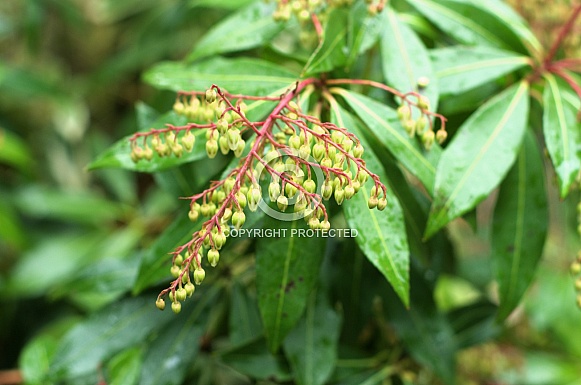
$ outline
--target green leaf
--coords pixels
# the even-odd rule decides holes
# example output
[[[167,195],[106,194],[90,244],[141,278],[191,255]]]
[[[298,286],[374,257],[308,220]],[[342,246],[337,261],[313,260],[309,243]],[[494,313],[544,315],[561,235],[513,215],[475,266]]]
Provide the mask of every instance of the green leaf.
[[[0,163],[7,164],[17,168],[21,172],[26,174],[30,173],[33,163],[33,159],[29,149],[25,142],[18,136],[0,126]]]
[[[257,47],[269,42],[282,30],[285,24],[276,22],[273,17],[273,13],[276,8],[274,4],[266,4],[262,1],[258,1],[239,11],[233,14],[211,28],[196,45],[194,49],[187,59],[193,61],[203,57],[224,53],[240,51]]]
[[[54,356],[58,342],[55,337],[47,334],[42,334],[37,336],[25,346],[20,355],[19,360],[19,367],[22,373],[23,378],[26,382],[26,384],[41,384],[46,383],[45,378],[49,371],[50,362]]]
[[[457,95],[489,82],[529,64],[530,58],[510,52],[483,46],[468,47],[464,46],[455,46],[431,50],[430,54],[436,75],[438,79],[440,94]]]
[[[174,91],[187,90],[204,90],[215,84],[231,93],[241,93],[251,95],[267,95],[273,92],[283,92],[298,80],[298,75],[284,68],[259,59],[241,58],[228,59],[217,57],[199,63],[191,64],[179,62],[163,62],[148,70],[144,75],[144,80],[154,87]]]
[[[150,345],[144,359],[139,385],[181,385],[199,350],[199,341],[203,335],[208,318],[209,308],[217,300],[218,288],[214,287],[209,291],[198,288],[193,297],[183,303],[182,312],[163,328]]]
[[[530,50],[537,53],[541,51],[541,46],[520,17],[499,1],[492,0],[484,3],[470,0],[408,0],[416,9],[438,27],[461,43],[469,45],[479,45],[512,50],[525,54]]]
[[[409,250],[402,210],[396,197],[390,189],[387,190],[387,197],[388,205],[382,213],[375,209],[369,209],[367,203],[370,197],[370,193],[373,183],[371,179],[362,186],[358,193],[351,199],[344,203],[344,214],[351,228],[357,230],[358,234],[356,238],[357,243],[368,259],[386,278],[405,305],[409,307]],[[336,124],[343,127],[347,127],[358,136],[364,148],[369,149],[362,155],[367,167],[372,172],[377,174],[383,182],[387,183],[387,177],[378,158],[371,151],[369,145],[358,130],[357,126],[349,114],[340,109],[338,105],[334,105],[333,118]]]
[[[309,59],[303,70],[302,76],[308,76],[323,72],[327,72],[331,70],[345,65],[347,60],[347,51],[346,47],[347,41],[349,12],[345,9],[341,8],[334,8],[329,15],[329,21],[325,27],[321,42]]]
[[[229,332],[230,342],[234,345],[243,344],[263,334],[259,310],[257,304],[256,299],[250,297],[248,290],[239,283],[235,281],[232,287],[231,294],[231,309],[229,315]]]
[[[298,237],[298,231],[306,229],[303,221],[286,222],[267,217],[264,224],[263,228],[281,232],[281,238],[260,238],[257,243],[256,260],[256,282],[259,306],[268,343],[270,351],[276,351],[288,333],[295,325],[300,318],[306,306],[310,294],[316,282],[324,250],[324,241],[315,237]]]
[[[132,349],[127,349],[114,356],[107,364],[108,378],[107,384],[112,385],[134,385],[138,383],[142,365],[143,357],[143,353],[141,348],[130,348]]]
[[[438,102],[438,86],[428,52],[421,41],[411,28],[399,20],[397,15],[390,7],[383,14],[385,27],[382,31],[380,43],[381,47],[381,63],[384,76],[388,83],[402,93],[418,91],[417,83],[419,78],[425,77],[430,80],[429,85],[420,92],[430,100],[430,109],[436,111]]]
[[[186,211],[179,213],[174,221],[166,228],[162,234],[158,236],[154,243],[147,248],[141,259],[141,263],[136,281],[133,288],[133,294],[142,292],[145,289],[164,280],[170,278],[169,270],[171,263],[171,258],[169,255],[176,247],[188,241],[191,237],[192,232],[200,228],[203,221],[202,217],[194,223],[190,221]]]
[[[457,342],[451,326],[445,315],[437,311],[433,298],[433,289],[425,278],[427,272],[412,268],[411,273],[412,284],[410,293],[411,301],[411,309],[405,309],[393,295],[384,296],[387,300],[384,309],[385,316],[391,323],[413,357],[420,363],[430,368],[442,379],[443,383],[453,385],[455,376],[455,356],[457,349]]]
[[[428,220],[425,238],[429,237],[453,219],[472,209],[476,204],[485,199],[504,177],[517,156],[527,125],[529,103],[528,98],[528,83],[521,82],[487,102],[465,121],[442,155],[437,172],[434,193],[434,199]]]
[[[346,66],[351,67],[360,56],[363,53],[373,46],[378,40],[382,27],[382,17],[380,14],[374,15],[369,15],[367,3],[362,2],[357,2],[352,7],[349,14],[348,27],[348,56],[346,60]]]
[[[95,314],[69,331],[60,342],[50,369],[51,378],[55,380],[66,378],[71,379],[89,373],[97,371],[102,361],[125,348],[131,347],[143,341],[153,330],[161,328],[174,316],[171,312],[161,312],[154,306],[154,300],[148,296],[146,297],[131,298],[117,303]]]
[[[325,383],[333,371],[337,358],[337,347],[340,333],[341,319],[328,302],[323,292],[319,290],[312,293],[304,315],[295,328],[289,333],[284,342],[284,350],[293,370],[294,375],[299,385],[321,385]]]
[[[533,279],[543,251],[544,242],[547,235],[548,208],[543,171],[543,161],[532,133],[528,133],[516,162],[514,166],[501,185],[494,214],[492,233],[492,258],[495,268],[495,274],[499,287],[500,304],[498,312],[498,319],[505,319],[518,304],[521,298]]]
[[[436,169],[442,149],[436,146],[429,151],[425,151],[415,138],[410,138],[401,125],[395,111],[385,105],[363,95],[337,88],[332,91],[342,96],[367,126],[401,163],[414,175],[419,179],[430,194],[432,193],[436,174]]]
[[[238,371],[254,379],[263,380],[273,380],[281,382],[292,380],[288,366],[282,356],[276,356],[269,352],[265,338],[260,338],[248,342],[241,346],[237,346],[229,350],[217,353],[221,358],[223,362]]]
[[[458,349],[464,349],[487,342],[499,336],[503,329],[501,325],[495,321],[495,316],[499,307],[489,302],[485,301],[480,301],[475,303],[452,310],[446,314],[454,331],[455,336],[458,344]]]
[[[46,188],[39,185],[34,185],[19,190],[15,202],[16,206],[24,213],[33,217],[53,219],[64,221],[70,221],[82,224],[102,224],[107,221],[113,221],[122,217],[127,212],[128,206],[123,205],[107,200],[92,193],[87,193],[59,190]]]
[[[565,93],[553,75],[545,74],[546,82],[545,89],[543,95],[544,108],[543,119],[543,129],[546,145],[558,178],[561,199],[568,195],[570,189],[581,169],[581,124],[577,119],[577,113],[579,106],[574,105],[565,99]]]

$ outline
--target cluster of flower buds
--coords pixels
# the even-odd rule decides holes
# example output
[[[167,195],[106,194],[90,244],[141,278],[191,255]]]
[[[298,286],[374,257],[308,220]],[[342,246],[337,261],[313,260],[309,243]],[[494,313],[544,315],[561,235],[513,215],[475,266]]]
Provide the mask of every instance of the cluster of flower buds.
[[[405,98],[397,110],[398,117],[402,125],[410,137],[414,137],[417,135],[421,140],[426,150],[430,150],[436,140],[440,145],[446,140],[447,134],[444,125],[436,132],[434,132],[432,120],[430,118],[430,106],[428,98],[426,96],[413,93],[417,100],[414,104],[406,99]],[[420,116],[415,119],[413,115],[412,106],[416,106],[420,113]],[[422,85],[418,85],[421,89]]]
[[[206,130],[206,150],[210,158],[214,157],[219,149],[224,155],[231,151],[240,158],[239,165],[222,180],[212,182],[209,188],[188,198],[190,202],[189,219],[195,222],[204,217],[201,229],[195,232],[190,241],[174,250],[170,272],[174,278],[169,288],[161,292],[156,303],[159,309],[166,308],[163,296],[168,295],[172,303],[172,310],[177,313],[181,310],[181,302],[191,295],[204,278],[203,260],[213,267],[218,264],[221,249],[225,244],[231,228],[240,229],[246,221],[245,210],[256,211],[260,206],[267,214],[280,219],[279,215],[287,215],[284,220],[304,219],[311,229],[329,230],[330,226],[325,201],[332,199],[339,205],[354,196],[369,179],[373,182],[368,203],[369,208],[383,210],[387,205],[386,188],[375,174],[368,170],[362,157],[364,150],[357,137],[346,129],[328,122],[323,122],[313,114],[304,114],[295,100],[310,83],[305,81],[281,97],[258,97],[228,94],[215,85],[205,92],[180,92],[174,107],[174,112],[205,123],[189,123],[181,127],[169,126],[165,129],[136,134],[132,143],[142,136],[145,144],[163,134],[168,147],[179,145],[186,147],[184,140],[195,130]],[[264,121],[254,122],[247,119],[245,100],[260,100],[273,102],[273,110]],[[247,154],[242,157],[246,144],[242,136],[246,131],[255,135]],[[269,186],[264,194],[261,186]]]
[[[155,133],[152,135],[140,133],[134,135],[131,141],[131,160],[136,163],[142,160],[148,161],[152,160],[155,152],[160,157],[167,157],[173,155],[177,157],[181,157],[184,151],[189,152],[192,150],[196,139],[191,130],[186,130],[182,133],[177,133],[171,130],[165,129],[160,130],[151,130]],[[137,142],[139,137],[143,137],[143,142],[142,146]]]

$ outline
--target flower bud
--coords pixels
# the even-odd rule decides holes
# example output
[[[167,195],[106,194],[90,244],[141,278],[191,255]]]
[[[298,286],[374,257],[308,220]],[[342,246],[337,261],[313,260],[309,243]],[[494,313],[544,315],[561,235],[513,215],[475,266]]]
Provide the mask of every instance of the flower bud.
[[[357,158],[361,158],[362,154],[363,156],[364,149],[362,145],[360,144],[358,144],[353,150],[353,156]]]
[[[228,130],[227,135],[229,148],[234,151],[238,147],[238,143],[241,137],[240,138],[240,133],[239,129],[236,128],[232,128]]]
[[[321,143],[316,143],[313,147],[312,152],[313,156],[316,160],[320,162],[321,160],[325,155],[325,146]]]
[[[187,131],[184,135],[181,140],[181,142],[186,151],[188,151],[188,152],[192,150],[195,143],[195,136],[191,131]]]
[[[305,144],[303,145],[301,145],[299,149],[299,157],[306,160],[310,155],[311,151],[311,149],[309,145]]]
[[[200,285],[203,281],[205,277],[205,271],[203,268],[199,267],[198,269],[195,269],[193,275],[195,284]]]
[[[303,186],[306,191],[310,193],[314,193],[316,190],[316,183],[311,179],[307,179],[307,180],[303,182]]]
[[[383,197],[379,199],[377,204],[377,208],[379,211],[383,211],[386,208],[387,204],[387,199],[384,197]]]
[[[221,118],[217,120],[216,127],[220,135],[224,135],[228,130],[229,125],[228,124],[227,120],[225,118]]]
[[[354,196],[355,192],[355,191],[354,187],[350,184],[344,188],[345,194],[345,199],[350,199]]]
[[[413,119],[409,119],[405,121],[404,120],[403,126],[406,132],[408,133],[409,137],[413,137],[415,135],[416,129],[416,121],[413,120]]]
[[[319,228],[320,227],[320,223],[319,219],[312,215],[308,221],[308,224],[309,228],[314,230]]]
[[[333,164],[333,162],[330,158],[326,157],[324,157],[320,163],[322,167],[328,168],[332,168]]]
[[[428,121],[425,115],[421,115],[417,120],[415,124],[415,128],[417,133],[422,135],[427,125]]]
[[[191,297],[195,291],[195,285],[190,282],[187,282],[184,287],[187,295],[187,297]]]
[[[179,158],[182,156],[183,152],[183,146],[178,143],[175,144],[171,146],[171,150],[174,154],[175,156]]]
[[[181,312],[181,308],[182,306],[180,302],[172,302],[171,309],[172,307],[172,311],[176,314],[179,314]]]
[[[441,129],[439,129],[436,133],[436,141],[440,144],[441,144],[445,141],[447,137],[447,133],[445,130]]]
[[[208,103],[212,103],[216,100],[217,94],[215,89],[211,88],[207,90],[206,89],[205,98],[206,102]]]
[[[232,223],[233,225],[236,229],[240,229],[243,225],[245,221],[245,214],[241,211],[237,211],[233,214],[232,219]]]
[[[241,191],[240,191],[235,194],[235,198],[237,201],[240,207],[243,209],[246,207],[247,203],[247,199],[245,194]]]
[[[206,142],[206,150],[207,154],[210,159],[214,158],[217,154],[218,150],[218,144],[216,140],[212,139]]]
[[[173,277],[176,278],[179,276],[180,272],[180,270],[179,266],[175,265],[172,265],[171,269],[170,267],[170,272]]]
[[[331,140],[334,142],[338,144],[341,144],[345,138],[345,136],[343,133],[343,132],[337,130],[333,130],[331,134]]]
[[[435,135],[433,131],[431,130],[427,130],[422,136],[422,141],[426,150],[430,150],[433,144],[435,139]]]
[[[214,245],[217,250],[219,250],[222,248],[226,241],[226,234],[225,236],[224,232],[220,231],[213,237]]]
[[[160,298],[159,297],[156,301],[156,307],[160,310],[164,310],[165,308],[165,303],[164,299]]]
[[[301,140],[299,136],[295,134],[291,136],[288,141],[290,147],[297,150],[300,148],[301,144]]]
[[[247,195],[248,199],[248,204],[249,208],[252,212],[256,211],[257,208],[260,201],[262,197],[260,189],[257,187],[253,187],[253,188],[249,190]]]
[[[336,201],[338,205],[341,205],[343,202],[345,198],[345,191],[342,187],[337,189],[335,189],[334,196]]]
[[[186,299],[187,295],[186,290],[183,288],[179,288],[176,292],[175,296],[178,301],[183,301]]]
[[[333,186],[331,181],[329,180],[325,180],[322,187],[322,195],[325,200],[331,199],[330,198],[333,193]]]
[[[410,119],[411,117],[411,111],[410,107],[406,104],[402,104],[397,110],[397,114],[400,121],[406,121]]]
[[[216,249],[212,249],[208,251],[207,255],[208,261],[212,267],[214,267],[218,264],[219,260],[219,253]]]
[[[279,195],[277,199],[277,205],[279,209],[279,210],[284,212],[287,209],[288,205],[288,201],[287,197],[283,195]]]
[[[181,115],[185,112],[185,106],[181,101],[177,100],[176,101],[173,106],[173,110],[176,114]]]
[[[280,195],[281,191],[281,188],[279,183],[275,182],[271,182],[269,185],[269,197],[271,201],[271,202],[275,202]]]
[[[200,213],[205,217],[209,216],[211,211],[210,205],[206,203],[203,203],[200,207]]]
[[[378,203],[378,199],[377,196],[373,195],[372,194],[368,200],[368,207],[369,209],[373,209],[377,207]]]
[[[287,196],[291,198],[294,197],[297,192],[297,187],[292,184],[287,182],[285,186],[285,192]]]
[[[235,180],[233,177],[229,177],[224,181],[223,188],[223,189],[226,194],[229,194],[232,190],[235,184]]]
[[[245,141],[242,139],[240,139],[237,144],[236,148],[234,151],[234,153],[236,157],[240,157],[244,151],[245,147]]]
[[[429,100],[425,95],[424,97],[423,95],[418,98],[417,105],[421,110],[429,110],[430,106],[430,104]]]
[[[324,220],[320,222],[320,229],[327,231],[330,229],[330,222],[328,220]]]

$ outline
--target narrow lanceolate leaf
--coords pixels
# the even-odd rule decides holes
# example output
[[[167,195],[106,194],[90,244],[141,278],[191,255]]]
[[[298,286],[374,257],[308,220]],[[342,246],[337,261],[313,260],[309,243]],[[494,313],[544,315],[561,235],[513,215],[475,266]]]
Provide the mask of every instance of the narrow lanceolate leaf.
[[[196,64],[190,64],[179,62],[163,62],[153,67],[144,74],[144,81],[157,88],[174,91],[187,90],[204,90],[215,84],[232,93],[242,93],[250,95],[267,95],[281,88],[289,87],[297,80],[297,75],[282,67],[257,59],[244,58],[228,59],[216,57]]]
[[[502,180],[510,168],[518,153],[526,127],[528,115],[528,83],[522,81],[486,103],[473,114],[459,129],[452,141],[442,153],[436,176],[433,202],[429,217],[425,237],[429,237],[453,219],[468,211],[485,198]]]
[[[458,95],[494,80],[528,64],[529,60],[527,57],[510,52],[483,46],[470,47],[466,46],[456,46],[431,50],[430,55],[438,81],[440,94],[445,95]]]
[[[200,340],[204,332],[211,306],[216,304],[218,289],[215,287],[208,291],[197,294],[202,288],[197,289],[193,297],[183,303],[183,309],[179,316],[174,316],[172,322],[165,326],[150,344],[145,356],[141,373],[140,385],[177,385],[182,384],[199,350]]]
[[[329,14],[329,18],[332,22],[327,23],[323,35],[322,40],[317,48],[308,61],[303,70],[303,77],[322,72],[326,72],[345,65],[347,58],[347,51],[346,46],[347,42],[348,22],[348,11],[341,8],[336,8]]]
[[[500,305],[498,311],[498,319],[505,319],[518,304],[521,298],[533,279],[537,266],[542,254],[547,231],[548,213],[543,171],[543,162],[533,135],[529,133],[526,137],[517,160],[501,186],[494,214],[492,234],[492,257],[495,269],[495,273],[499,286]]]
[[[256,259],[256,281],[259,307],[270,351],[276,351],[290,330],[294,327],[304,311],[310,294],[316,282],[324,250],[324,243],[322,239],[315,237],[306,237],[304,232],[306,228],[303,220],[289,222],[266,218],[263,229],[271,229],[278,237],[260,238],[257,244]]]
[[[171,319],[171,314],[167,311],[163,313],[156,309],[150,297],[141,297],[128,299],[113,305],[95,314],[69,331],[60,342],[50,369],[50,377],[56,382],[65,377],[72,378],[97,371],[104,360],[123,349],[133,346],[145,340],[154,329],[161,328]]]
[[[341,329],[341,318],[328,302],[321,290],[312,293],[303,318],[299,322],[297,326],[290,332],[284,342],[284,348],[285,354],[289,360],[296,379],[299,385],[321,385],[325,383],[331,374],[335,366],[337,358],[337,347]]]
[[[556,79],[552,74],[545,75],[546,83],[543,97],[544,99],[543,128],[546,145],[558,177],[561,198],[566,198],[570,188],[581,168],[581,124],[577,119],[577,108],[565,99],[565,94],[560,87]]]
[[[436,172],[436,165],[438,164],[442,148],[435,146],[429,151],[424,150],[416,138],[410,138],[400,123],[395,111],[385,105],[365,96],[355,93],[340,89],[334,89],[333,92],[340,94],[383,145],[387,147],[394,156],[414,175],[419,179],[430,194],[432,195]]]
[[[384,77],[390,85],[404,93],[418,90],[418,79],[427,78],[431,82],[420,92],[430,99],[431,110],[436,110],[438,102],[438,86],[428,52],[419,38],[408,26],[400,21],[396,13],[392,9],[388,9],[383,13],[385,26],[380,39],[382,68]]]
[[[521,53],[536,52],[541,48],[538,42],[530,33],[524,32],[527,28],[521,18],[514,12],[510,12],[497,1],[449,0],[408,0],[416,9],[438,27],[461,43],[469,45],[485,45],[491,47],[514,50]]]
[[[348,54],[346,66],[351,67],[364,51],[365,52],[375,44],[379,37],[382,27],[383,16],[380,14],[374,15],[370,15],[366,3],[359,2],[354,4],[349,13],[349,23],[347,41],[348,39]]]
[[[189,55],[188,60],[192,61],[207,56],[250,49],[260,46],[271,41],[273,37],[283,29],[284,24],[275,21],[272,15],[275,9],[275,5],[262,2],[256,2],[237,12],[211,28],[196,45],[192,53]]]
[[[370,210],[367,204],[373,184],[370,179],[353,198],[344,203],[344,214],[351,228],[357,230],[358,234],[356,240],[359,246],[370,262],[383,274],[407,308],[409,305],[409,249],[402,209],[396,197],[390,189],[387,190],[387,198],[388,204],[384,211]],[[387,184],[387,177],[378,158],[371,152],[371,148],[360,133],[354,120],[347,112],[341,109],[338,105],[334,105],[333,112],[335,123],[340,126],[347,127],[357,135],[366,151],[363,155],[367,168],[381,178],[383,182]]]

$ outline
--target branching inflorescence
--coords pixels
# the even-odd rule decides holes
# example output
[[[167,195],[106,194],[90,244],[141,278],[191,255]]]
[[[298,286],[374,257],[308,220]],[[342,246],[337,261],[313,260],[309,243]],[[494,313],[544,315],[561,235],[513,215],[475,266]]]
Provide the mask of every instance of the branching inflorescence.
[[[382,210],[388,205],[386,188],[377,175],[367,168],[362,156],[365,151],[358,138],[346,129],[320,119],[320,111],[307,114],[299,107],[300,97],[307,100],[317,86],[324,86],[319,79],[307,79],[301,81],[281,96],[253,96],[232,94],[213,84],[207,91],[179,92],[173,110],[191,120],[200,122],[137,133],[130,138],[133,161],[150,160],[155,156],[182,156],[183,151],[192,151],[196,138],[192,131],[206,129],[206,154],[213,159],[219,151],[226,156],[231,152],[240,159],[238,166],[231,170],[223,180],[211,182],[210,188],[187,198],[190,202],[189,218],[196,222],[200,216],[207,218],[188,242],[176,248],[173,254],[171,273],[174,278],[169,287],[159,294],[156,304],[162,310],[165,306],[163,296],[168,295],[172,303],[172,310],[177,313],[181,310],[181,301],[192,295],[195,289],[204,279],[205,272],[202,266],[204,255],[211,266],[216,266],[231,228],[240,229],[246,221],[245,210],[255,211],[260,207],[271,216],[285,220],[305,219],[311,229],[321,231],[330,230],[329,216],[324,202],[332,198],[340,205],[354,196],[369,178],[373,183],[368,203],[368,208]],[[425,130],[433,134],[432,121],[426,116],[437,115],[444,124],[444,118],[428,110],[427,100],[417,93],[401,94],[383,85],[361,80],[359,84],[379,87],[395,93],[403,102],[398,111],[403,123],[411,134]],[[274,106],[264,121],[252,121],[246,116],[247,104],[256,101],[270,102]],[[417,120],[411,119],[412,107],[418,109],[421,114]],[[333,85],[358,82],[346,79],[332,81]],[[267,189],[269,204],[263,199],[262,185]],[[425,148],[429,148],[434,139],[424,141]],[[413,133],[408,129],[413,125]]]

